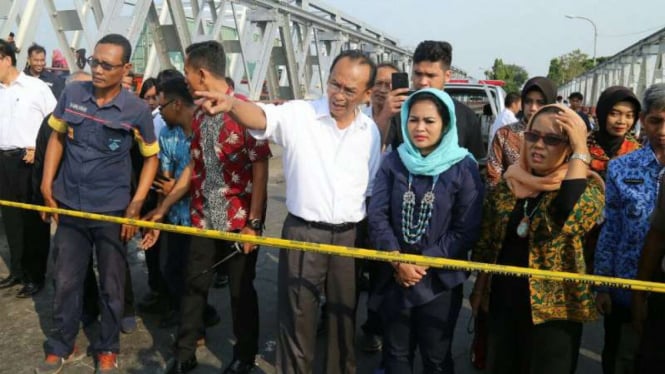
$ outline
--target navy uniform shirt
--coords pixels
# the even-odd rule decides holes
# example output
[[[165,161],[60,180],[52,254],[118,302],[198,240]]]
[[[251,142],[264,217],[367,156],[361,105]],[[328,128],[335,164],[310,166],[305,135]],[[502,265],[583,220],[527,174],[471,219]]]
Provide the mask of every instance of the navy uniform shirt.
[[[135,139],[138,144],[141,153],[145,158],[158,154],[159,148],[154,132],[152,117],[149,107],[141,100],[127,90],[122,90],[112,101],[101,107],[97,105],[93,92],[92,82],[74,82],[66,86],[49,121],[49,125],[56,131],[65,135],[66,143],[60,169],[54,183],[53,192],[55,199],[70,208],[90,212],[115,212],[125,210],[130,201],[131,167],[130,150]]]
[[[47,70],[43,70],[41,74],[36,77],[44,82],[48,85],[56,99],[58,100],[65,86],[65,80],[61,77],[52,72]],[[30,67],[25,68],[24,73],[30,76],[32,76],[30,72]]]

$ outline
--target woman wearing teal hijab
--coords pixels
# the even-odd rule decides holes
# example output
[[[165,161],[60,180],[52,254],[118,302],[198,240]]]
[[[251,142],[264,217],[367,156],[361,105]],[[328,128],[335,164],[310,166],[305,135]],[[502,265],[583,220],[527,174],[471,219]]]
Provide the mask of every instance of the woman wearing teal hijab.
[[[483,187],[476,162],[468,151],[458,145],[454,104],[449,95],[437,89],[425,89],[412,94],[402,105],[402,131],[405,141],[396,151],[386,156],[376,177],[368,212],[370,236],[375,249],[446,258],[465,259],[479,236],[483,194]],[[463,284],[469,274],[464,272],[433,269],[405,263],[381,264],[376,288],[370,302],[382,318],[384,366],[387,373],[412,373],[415,348],[420,348],[424,373],[454,373],[454,367],[450,349],[455,326],[462,302]]]

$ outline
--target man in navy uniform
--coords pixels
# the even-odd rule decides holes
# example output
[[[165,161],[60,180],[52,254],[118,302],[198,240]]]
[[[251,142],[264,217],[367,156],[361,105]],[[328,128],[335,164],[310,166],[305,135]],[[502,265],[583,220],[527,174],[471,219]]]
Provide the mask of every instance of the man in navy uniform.
[[[105,35],[96,45],[93,56],[88,60],[92,70],[93,82],[74,82],[66,87],[49,121],[53,131],[47,147],[41,191],[46,205],[138,219],[141,208],[156,173],[159,147],[155,136],[150,109],[145,103],[130,92],[122,89],[122,78],[132,67],[130,61],[131,45],[125,37],[115,34]],[[46,359],[36,368],[36,373],[58,373],[66,362],[77,357],[74,345],[82,309],[81,302],[86,271],[93,246],[96,252],[100,286],[101,325],[100,336],[92,343],[97,359],[97,373],[116,373],[120,326],[123,310],[127,247],[125,243],[136,234],[136,227],[61,216],[54,240],[54,246],[57,253],[54,271],[55,291],[53,312],[55,329],[46,343]],[[135,193],[131,196],[131,169],[130,150],[136,138],[144,161]]]

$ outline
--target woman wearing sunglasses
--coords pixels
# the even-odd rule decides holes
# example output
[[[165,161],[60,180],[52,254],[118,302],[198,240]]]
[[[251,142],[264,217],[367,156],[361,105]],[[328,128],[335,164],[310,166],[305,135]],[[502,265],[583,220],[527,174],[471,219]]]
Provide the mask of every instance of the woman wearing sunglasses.
[[[404,102],[401,111],[401,129],[405,142],[385,158],[376,177],[368,212],[370,236],[376,249],[466,260],[468,251],[474,245],[479,233],[482,207],[483,187],[476,162],[467,150],[458,146],[454,103],[447,93],[434,89],[425,89],[415,93]],[[370,300],[371,307],[379,312],[382,321],[384,362],[386,373],[412,373],[415,348],[419,348],[425,373],[449,373],[453,371],[453,362],[450,349],[456,322],[462,303],[463,284],[468,274],[464,272],[435,269],[405,263],[381,264],[377,272],[377,286]]]
[[[583,257],[583,236],[600,220],[604,197],[604,186],[600,177],[589,169],[590,158],[586,142],[587,132],[585,124],[576,113],[563,105],[545,105],[531,119],[525,133],[520,162],[509,167],[502,180],[485,201],[480,241],[472,253],[473,260],[482,262],[567,272],[586,273]],[[480,273],[477,278],[470,300],[474,314],[480,307],[489,311],[489,368],[491,373],[575,373],[582,330],[582,323],[597,319],[591,288],[583,284],[495,275],[490,279],[490,275]],[[489,305],[481,305],[488,295]]]

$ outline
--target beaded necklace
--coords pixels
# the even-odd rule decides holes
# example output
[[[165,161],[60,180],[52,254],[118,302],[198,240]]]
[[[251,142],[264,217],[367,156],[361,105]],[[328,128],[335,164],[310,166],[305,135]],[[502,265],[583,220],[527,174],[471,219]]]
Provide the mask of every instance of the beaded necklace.
[[[412,176],[409,172],[408,185],[408,190],[403,194],[402,213],[402,231],[404,241],[409,244],[414,244],[419,241],[429,225],[431,218],[435,196],[433,191],[439,176],[433,176],[433,181],[431,189],[425,193],[420,203],[418,218],[414,223],[414,210],[416,202],[416,198],[415,194],[412,190]]]

